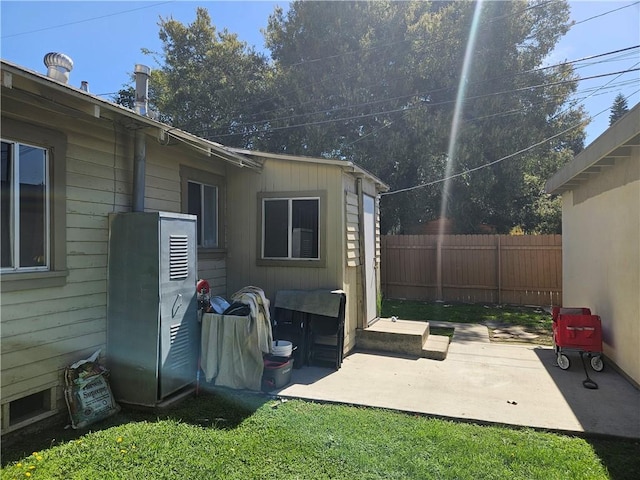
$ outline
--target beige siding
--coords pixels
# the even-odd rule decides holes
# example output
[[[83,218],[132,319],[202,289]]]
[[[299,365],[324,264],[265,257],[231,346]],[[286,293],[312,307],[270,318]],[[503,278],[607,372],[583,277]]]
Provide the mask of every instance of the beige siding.
[[[563,304],[570,307],[588,307],[602,319],[604,353],[638,384],[640,384],[640,351],[638,347],[640,334],[640,147],[634,147],[631,158],[616,160],[615,165],[604,170],[582,185],[563,195]]]
[[[228,223],[228,237],[235,239],[229,246],[227,265],[229,294],[244,286],[253,285],[262,288],[268,297],[273,300],[277,291],[283,289],[341,288],[345,291],[347,298],[345,317],[345,353],[355,347],[355,330],[361,326],[363,305],[362,270],[360,262],[359,209],[355,176],[343,172],[339,166],[312,162],[292,161],[267,158],[261,176],[251,172],[239,171],[229,172]],[[305,192],[326,191],[327,204],[326,267],[306,267],[260,266],[257,261],[260,230],[258,194],[275,192]],[[363,180],[363,191],[377,197],[374,185]]]
[[[207,280],[211,289],[211,294],[214,295],[226,297],[228,296],[226,289],[226,261],[223,257],[222,259],[199,259],[198,266],[199,278]]]
[[[269,298],[274,298],[276,291],[282,289],[301,289],[340,288],[342,284],[342,255],[344,232],[341,215],[344,195],[342,188],[340,169],[334,166],[311,163],[304,163],[267,159],[262,174],[239,170],[228,174],[228,227],[227,236],[233,240],[229,242],[227,265],[228,283],[228,293],[230,294],[247,285],[252,285],[262,288]],[[268,192],[309,192],[312,191],[325,191],[328,215],[326,230],[326,267],[316,267],[257,266],[257,261],[259,228],[258,213],[258,194]]]
[[[359,209],[358,195],[346,191],[345,196],[346,224],[346,241],[347,267],[356,267],[361,264],[360,253]]]
[[[107,265],[108,230],[107,215],[112,212],[130,211],[133,173],[133,133],[106,119],[75,118],[50,112],[42,114],[35,98],[32,104],[22,104],[8,113],[3,109],[3,114],[26,122],[47,118],[47,128],[62,131],[67,137],[66,213],[67,257],[68,274],[64,286],[2,293],[1,384],[3,404],[49,388],[54,388],[56,400],[54,411],[64,412],[66,408],[62,396],[62,372],[64,367],[100,349],[104,351],[106,339]],[[162,146],[157,141],[152,131],[147,138],[147,153],[145,209],[181,212],[181,200],[179,168],[181,164],[224,175],[225,167],[222,162],[206,157],[191,148],[180,145]],[[224,258],[199,262],[201,276],[209,280],[217,294],[226,294],[226,267]],[[3,431],[7,431],[8,420],[3,417]],[[14,108],[17,104],[12,101],[6,104]]]

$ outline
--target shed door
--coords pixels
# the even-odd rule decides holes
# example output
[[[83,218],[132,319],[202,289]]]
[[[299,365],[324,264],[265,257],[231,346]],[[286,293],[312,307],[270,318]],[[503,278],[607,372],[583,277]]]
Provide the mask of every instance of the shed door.
[[[365,318],[367,325],[377,318],[377,290],[375,246],[375,201],[373,197],[367,195],[363,195],[363,207],[364,259],[365,305]]]

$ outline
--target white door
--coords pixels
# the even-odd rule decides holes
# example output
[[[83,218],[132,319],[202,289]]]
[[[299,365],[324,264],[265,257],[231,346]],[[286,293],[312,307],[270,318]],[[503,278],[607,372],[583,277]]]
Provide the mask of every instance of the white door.
[[[373,197],[367,195],[363,195],[363,208],[364,216],[363,220],[364,252],[365,312],[365,318],[367,325],[377,318],[377,290],[375,245],[375,201]]]

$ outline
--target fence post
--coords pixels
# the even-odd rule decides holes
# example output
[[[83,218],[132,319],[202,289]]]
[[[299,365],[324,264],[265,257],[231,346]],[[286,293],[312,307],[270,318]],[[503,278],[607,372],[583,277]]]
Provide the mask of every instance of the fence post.
[[[387,271],[388,267],[387,250],[387,240],[386,236],[380,236],[381,244],[381,258],[380,263],[381,289],[383,298],[387,292]],[[383,269],[383,265],[385,266]]]
[[[501,246],[500,235],[497,235],[497,266],[498,270],[497,274],[498,288],[498,305],[502,304],[501,291]]]
[[[439,235],[436,244],[436,275],[437,289],[436,296],[438,301],[443,301],[442,275],[442,235]]]

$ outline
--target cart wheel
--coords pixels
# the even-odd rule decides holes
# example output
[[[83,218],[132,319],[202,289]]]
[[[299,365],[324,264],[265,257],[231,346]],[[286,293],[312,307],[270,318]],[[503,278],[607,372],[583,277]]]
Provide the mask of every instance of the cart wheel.
[[[604,364],[602,359],[600,355],[595,356],[591,357],[590,362],[591,366],[595,372],[600,372],[604,369]]]
[[[559,367],[563,370],[567,370],[570,366],[570,362],[569,358],[565,355],[561,353],[558,353],[557,358],[557,363]]]

